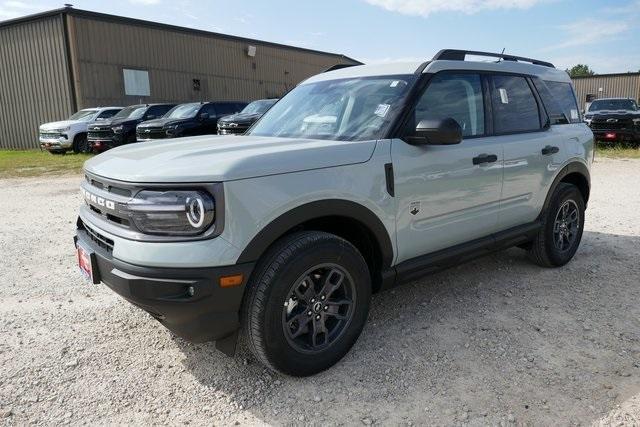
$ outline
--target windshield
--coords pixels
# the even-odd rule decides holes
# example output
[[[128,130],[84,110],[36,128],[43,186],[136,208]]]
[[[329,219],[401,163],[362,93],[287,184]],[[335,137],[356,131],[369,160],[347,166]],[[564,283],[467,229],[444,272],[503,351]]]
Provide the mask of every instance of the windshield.
[[[278,99],[270,99],[268,100],[264,100],[254,101],[247,105],[240,113],[247,114],[261,114],[268,110]]]
[[[69,120],[88,121],[90,121],[94,116],[97,112],[97,110],[81,110],[69,117]]]
[[[164,117],[166,118],[181,119],[191,118],[195,117],[200,108],[203,105],[199,103],[190,103],[178,105],[170,110]]]
[[[130,106],[123,109],[112,117],[115,119],[120,119],[127,118],[136,119],[141,118],[144,114],[148,106]]]
[[[590,106],[588,111],[590,112],[606,110],[627,110],[636,111],[637,109],[636,105],[634,101],[629,99],[609,99],[607,100],[603,99],[593,101]]]
[[[332,80],[299,85],[266,112],[251,130],[249,135],[334,140],[367,140],[383,138],[387,129],[400,111],[402,103],[415,79],[414,75],[406,75]]]

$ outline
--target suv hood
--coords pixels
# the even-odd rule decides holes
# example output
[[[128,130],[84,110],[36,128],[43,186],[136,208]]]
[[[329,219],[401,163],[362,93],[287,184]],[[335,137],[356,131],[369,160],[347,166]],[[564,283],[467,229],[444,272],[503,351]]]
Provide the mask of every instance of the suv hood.
[[[173,125],[189,122],[195,119],[187,118],[182,119],[168,118],[162,118],[158,119],[155,119],[143,122],[138,126],[141,128],[160,128]]]
[[[271,137],[239,136],[203,136],[171,140],[159,144],[155,142],[143,142],[114,148],[85,162],[85,170],[93,174],[117,180],[140,183],[218,182],[352,164],[366,162],[372,155],[377,141],[333,141]]]
[[[118,125],[125,124],[125,125],[129,124],[133,124],[137,123],[140,119],[120,118],[118,119],[114,119],[97,121],[92,123],[92,127],[96,126],[102,128],[106,128]]]
[[[251,123],[255,121],[262,116],[262,113],[238,113],[232,115],[226,116],[220,119],[218,123],[238,123],[242,124],[247,123]]]
[[[76,120],[66,120],[64,121],[52,122],[43,124],[40,126],[40,130],[51,130],[63,128],[69,126],[83,125],[86,126],[87,122],[80,121]]]

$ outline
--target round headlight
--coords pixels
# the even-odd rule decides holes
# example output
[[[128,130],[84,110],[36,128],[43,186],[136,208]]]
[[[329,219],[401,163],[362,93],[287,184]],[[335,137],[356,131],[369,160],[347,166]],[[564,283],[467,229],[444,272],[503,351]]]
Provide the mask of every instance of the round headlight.
[[[187,199],[187,213],[186,211],[187,218],[191,226],[195,228],[199,228],[203,225],[205,217],[205,211],[204,204],[202,199],[198,197],[195,197]]]

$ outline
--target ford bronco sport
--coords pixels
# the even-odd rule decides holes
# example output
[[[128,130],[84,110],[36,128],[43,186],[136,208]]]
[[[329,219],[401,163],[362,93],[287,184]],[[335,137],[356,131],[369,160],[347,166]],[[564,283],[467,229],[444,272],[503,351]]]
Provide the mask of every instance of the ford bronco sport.
[[[255,357],[272,369],[294,376],[310,375],[334,365],[349,351],[364,327],[372,293],[415,279],[425,274],[500,249],[517,246],[529,252],[532,260],[543,267],[561,267],[574,256],[581,239],[590,187],[593,135],[578,113],[575,95],[568,74],[543,61],[491,53],[443,50],[429,62],[355,66],[326,72],[309,78],[281,99],[243,136],[201,136],[154,144],[137,144],[117,148],[87,161],[82,189],[86,203],[80,208],[76,239],[80,270],[94,283],[101,282],[160,321],[175,334],[193,342],[216,341],[216,348],[233,355],[240,334]],[[496,62],[468,62],[467,54],[499,58]]]

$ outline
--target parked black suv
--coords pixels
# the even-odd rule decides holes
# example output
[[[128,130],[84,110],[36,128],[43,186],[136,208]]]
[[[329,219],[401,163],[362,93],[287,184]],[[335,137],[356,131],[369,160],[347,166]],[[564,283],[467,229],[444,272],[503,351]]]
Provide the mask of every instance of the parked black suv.
[[[166,104],[144,104],[132,105],[123,109],[109,120],[91,125],[88,128],[87,139],[93,151],[103,151],[121,145],[133,142],[136,142],[136,127],[139,123],[156,118],[161,117],[176,105],[174,104]]]
[[[604,142],[629,142],[637,144],[640,143],[640,110],[634,100],[623,98],[608,98],[594,100],[589,107],[584,117],[585,121],[591,128],[594,134],[596,140]]]
[[[254,123],[274,104],[279,100],[277,99],[263,99],[254,101],[248,105],[239,113],[224,117],[218,121],[218,134],[224,135],[229,134],[242,134]]]
[[[217,131],[217,122],[220,117],[242,110],[247,104],[246,102],[214,102],[198,103],[196,102],[177,105],[161,118],[144,122],[138,125],[136,136],[138,141],[147,141],[151,140],[210,134],[215,134]]]

